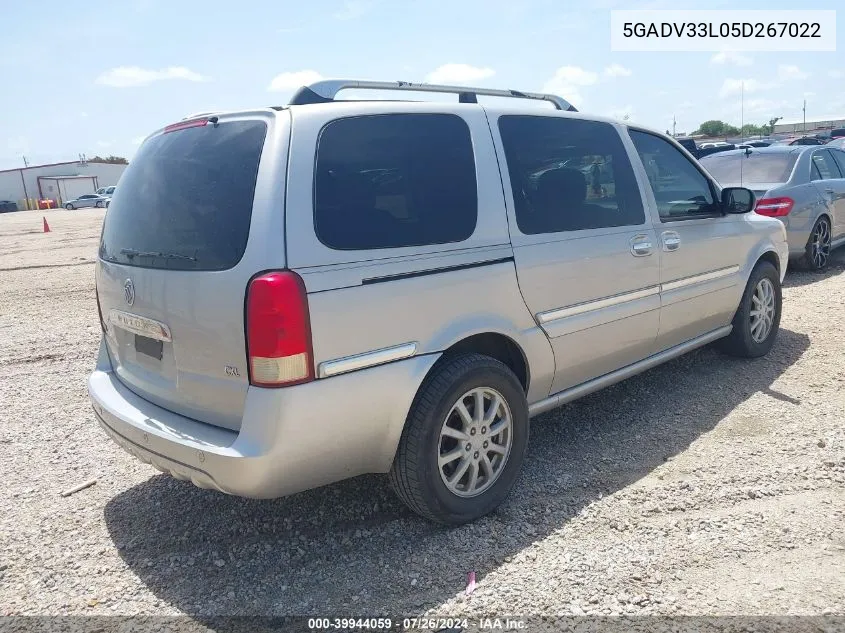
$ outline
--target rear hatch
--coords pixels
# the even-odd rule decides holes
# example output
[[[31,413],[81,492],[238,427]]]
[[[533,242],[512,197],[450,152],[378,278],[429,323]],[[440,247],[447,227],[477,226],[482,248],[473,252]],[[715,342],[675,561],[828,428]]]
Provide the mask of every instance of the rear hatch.
[[[244,298],[249,279],[263,268],[284,266],[282,205],[271,201],[266,193],[276,187],[273,160],[261,161],[272,145],[275,116],[269,113],[194,120],[172,125],[147,139],[122,176],[104,220],[96,277],[97,293],[111,361],[118,379],[132,391],[160,406],[193,419],[235,430],[239,430],[248,386],[244,326]]]

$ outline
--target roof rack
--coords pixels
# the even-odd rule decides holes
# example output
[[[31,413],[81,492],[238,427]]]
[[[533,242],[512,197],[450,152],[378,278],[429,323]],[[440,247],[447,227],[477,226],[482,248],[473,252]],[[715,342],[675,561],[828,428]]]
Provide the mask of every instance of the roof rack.
[[[547,101],[551,103],[559,110],[577,112],[576,108],[563,98],[552,94],[525,92],[514,90],[494,89],[441,85],[400,81],[391,82],[390,81],[342,80],[322,80],[300,88],[293,96],[288,105],[302,105],[333,102],[339,91],[346,89],[390,90],[458,94],[460,103],[477,103],[477,95],[516,98]]]

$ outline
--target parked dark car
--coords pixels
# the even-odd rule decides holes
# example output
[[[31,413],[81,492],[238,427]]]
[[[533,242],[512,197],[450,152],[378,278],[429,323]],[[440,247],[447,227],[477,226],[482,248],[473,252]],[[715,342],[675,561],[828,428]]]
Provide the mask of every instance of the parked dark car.
[[[783,144],[792,146],[801,145],[822,145],[825,143],[818,138],[814,137],[799,137],[801,138],[788,139],[783,142],[777,144]]]
[[[18,211],[18,207],[16,202],[7,200],[0,200],[0,213],[9,212],[13,212]]]
[[[841,138],[845,138],[845,128],[839,128],[831,130],[830,135],[830,139],[833,140]]]
[[[675,139],[691,154],[698,159],[699,151],[695,141],[693,138],[684,137]]]
[[[701,158],[709,155],[726,151],[738,149],[736,145],[731,143],[727,143],[723,145],[717,145],[699,149],[697,158]]]

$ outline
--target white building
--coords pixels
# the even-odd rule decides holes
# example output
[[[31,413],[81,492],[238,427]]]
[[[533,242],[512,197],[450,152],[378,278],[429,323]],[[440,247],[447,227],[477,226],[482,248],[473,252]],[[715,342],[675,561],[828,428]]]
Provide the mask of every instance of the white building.
[[[11,201],[17,203],[19,209],[34,209],[40,206],[37,201],[50,199],[52,207],[62,206],[66,201],[87,193],[95,193],[97,189],[117,184],[127,165],[119,164],[69,161],[65,162],[7,170],[0,170],[0,201]]]
[[[774,133],[802,133],[806,128],[807,134],[813,134],[817,132],[829,129],[845,127],[845,116],[840,117],[831,117],[824,119],[808,119],[805,123],[803,119],[783,120],[774,125]]]

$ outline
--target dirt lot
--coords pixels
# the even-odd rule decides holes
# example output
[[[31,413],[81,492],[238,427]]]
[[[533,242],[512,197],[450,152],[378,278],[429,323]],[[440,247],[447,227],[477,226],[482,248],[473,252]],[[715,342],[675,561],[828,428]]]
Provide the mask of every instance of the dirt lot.
[[[0,520],[0,614],[260,614],[409,615],[427,611],[445,615],[627,613],[690,614],[845,614],[845,274],[845,252],[839,251],[826,275],[790,273],[786,280],[784,313],[778,343],[767,359],[735,361],[707,348],[536,419],[524,474],[509,502],[496,514],[469,526],[450,530],[428,524],[402,508],[376,475],[270,502],[236,499],[173,480],[139,463],[110,442],[96,424],[87,401],[85,379],[93,364],[99,336],[93,284],[93,264],[103,211],[12,213],[0,216]],[[96,476],[96,486],[63,499],[60,491]],[[478,572],[479,586],[469,597],[463,594],[469,570]],[[49,220],[53,232],[41,233],[41,215]]]

